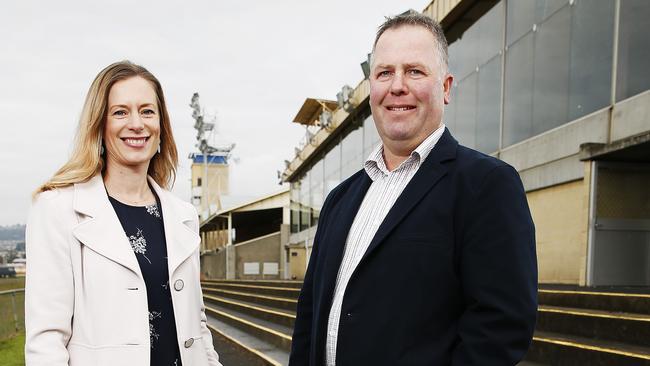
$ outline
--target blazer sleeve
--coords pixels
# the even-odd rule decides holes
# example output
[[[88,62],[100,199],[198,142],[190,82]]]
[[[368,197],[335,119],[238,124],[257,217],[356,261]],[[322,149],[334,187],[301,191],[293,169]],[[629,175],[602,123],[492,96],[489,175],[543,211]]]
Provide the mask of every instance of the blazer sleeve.
[[[459,270],[462,283],[465,308],[459,322],[459,333],[460,341],[453,353],[453,365],[515,365],[524,357],[531,341],[536,319],[537,305],[537,267],[534,228],[524,189],[515,169],[507,165],[501,165],[494,168],[481,179],[477,179],[477,188],[466,192],[465,205],[461,211],[460,246]]]
[[[26,247],[27,265],[25,291],[25,325],[26,331],[25,360],[27,366],[68,366],[69,360],[67,345],[71,336],[72,320],[74,304],[74,286],[72,264],[70,254],[71,227],[64,214],[56,204],[56,190],[39,194],[31,208],[26,230]]]
[[[199,299],[201,306],[200,310],[201,312],[200,316],[201,322],[201,331],[202,339],[210,366],[222,366],[219,360],[219,354],[214,350],[212,334],[207,325],[207,317],[205,313],[205,307],[203,299],[202,288],[200,284],[200,276],[195,280],[199,281],[200,299]],[[194,231],[199,235],[199,230],[198,215],[195,207],[190,205],[191,210],[197,219],[193,221]],[[200,269],[200,259],[198,251],[196,258],[197,265],[197,269]]]
[[[323,204],[308,266],[298,301],[297,310],[292,339],[291,351],[289,361],[289,366],[298,366],[309,365],[312,340],[311,338],[313,323],[313,306],[314,268],[318,260],[320,243],[322,234],[327,228],[327,219],[331,204],[340,189],[340,185],[330,193]]]

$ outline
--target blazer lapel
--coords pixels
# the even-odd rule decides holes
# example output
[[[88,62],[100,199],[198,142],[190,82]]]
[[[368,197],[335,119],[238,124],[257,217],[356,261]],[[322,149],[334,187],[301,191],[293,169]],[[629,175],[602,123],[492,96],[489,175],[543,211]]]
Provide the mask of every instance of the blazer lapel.
[[[73,207],[76,212],[83,217],[78,225],[73,228],[72,234],[84,245],[103,256],[129,269],[142,278],[140,268],[124,230],[108,198],[101,174],[97,174],[87,182],[75,184]]]
[[[448,129],[446,129],[440,139],[396,201],[379,227],[368,248],[364,254],[360,262],[361,263],[369,256],[396,226],[422,198],[425,194],[431,190],[436,184],[447,172],[447,167],[442,162],[455,159],[458,143],[451,135]]]
[[[192,221],[198,220],[194,210],[190,210],[169,192],[163,189],[149,176],[149,181],[159,198],[161,203],[167,250],[169,276],[171,277],[176,269],[199,248],[200,236],[190,227]]]
[[[359,181],[350,184],[350,190],[344,195],[338,199],[338,203],[332,207],[336,207],[328,214],[333,223],[329,226],[330,230],[323,234],[324,242],[318,245],[326,244],[325,248],[319,249],[326,252],[324,268],[326,268],[325,278],[323,280],[324,288],[330,300],[336,283],[336,279],[343,255],[346,242],[351,226],[367,191],[372,182],[369,176],[363,170],[360,174]]]

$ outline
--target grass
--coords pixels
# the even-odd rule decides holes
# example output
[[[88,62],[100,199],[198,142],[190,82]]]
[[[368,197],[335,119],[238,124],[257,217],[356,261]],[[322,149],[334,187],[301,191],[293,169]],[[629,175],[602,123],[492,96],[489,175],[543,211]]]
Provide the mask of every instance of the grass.
[[[24,356],[24,352],[25,336],[24,332],[20,332],[20,333],[12,337],[2,341],[0,341],[0,359],[2,359],[2,366],[25,366]]]
[[[0,278],[0,291],[11,290],[13,289],[24,288],[25,284],[25,278],[26,277],[22,276],[21,277],[9,278]]]
[[[15,322],[13,316],[13,309],[14,304],[11,300],[11,295],[2,295],[0,299],[0,339],[9,333],[10,337],[0,341],[0,358],[2,366],[25,366],[24,355],[25,334],[23,330],[15,335]],[[13,289],[24,288],[25,277],[17,277],[15,278],[0,278],[0,291],[12,290]],[[24,293],[18,293],[15,298],[15,305],[20,313],[19,322],[22,324]]]
[[[7,293],[0,295],[0,340],[4,340],[14,336],[18,330],[24,330],[24,292],[18,292],[16,293]],[[0,278],[0,291],[6,291],[20,288],[24,288],[25,277],[17,277],[15,278]],[[0,360],[4,360],[3,351],[0,351]],[[4,361],[0,361],[0,364],[5,365]]]

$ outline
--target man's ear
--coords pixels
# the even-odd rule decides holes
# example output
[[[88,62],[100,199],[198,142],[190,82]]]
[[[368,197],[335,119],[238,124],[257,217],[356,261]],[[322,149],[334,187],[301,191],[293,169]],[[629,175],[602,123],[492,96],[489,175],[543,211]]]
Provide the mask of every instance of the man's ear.
[[[449,73],[447,73],[444,78],[443,82],[444,104],[446,105],[450,103],[450,94],[453,83],[453,77],[454,76]]]

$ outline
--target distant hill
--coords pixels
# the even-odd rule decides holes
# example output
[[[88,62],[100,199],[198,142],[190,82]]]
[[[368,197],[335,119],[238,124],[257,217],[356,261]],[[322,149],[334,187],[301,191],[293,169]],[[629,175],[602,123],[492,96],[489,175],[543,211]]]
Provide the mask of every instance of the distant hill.
[[[25,225],[15,224],[17,225],[4,226],[0,226],[0,240],[25,240]]]

